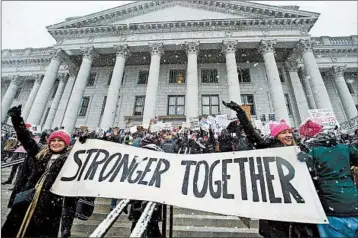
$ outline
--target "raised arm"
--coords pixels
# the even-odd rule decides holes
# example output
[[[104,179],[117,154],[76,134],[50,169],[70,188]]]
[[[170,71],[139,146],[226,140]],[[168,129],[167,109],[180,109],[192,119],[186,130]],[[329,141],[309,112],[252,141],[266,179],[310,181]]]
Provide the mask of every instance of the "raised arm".
[[[11,108],[8,113],[8,114],[11,118],[12,123],[15,131],[17,135],[17,138],[21,143],[28,154],[30,156],[34,157],[40,150],[40,148],[36,142],[32,137],[30,131],[26,128],[25,123],[22,117],[21,116],[21,109],[22,105],[19,105],[19,106]]]

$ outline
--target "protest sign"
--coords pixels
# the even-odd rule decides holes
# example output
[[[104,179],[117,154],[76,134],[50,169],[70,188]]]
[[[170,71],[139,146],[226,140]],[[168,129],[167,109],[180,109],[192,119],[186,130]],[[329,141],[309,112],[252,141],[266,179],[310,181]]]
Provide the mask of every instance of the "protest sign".
[[[326,129],[333,128],[337,125],[339,125],[339,124],[335,116],[335,115],[331,109],[323,108],[325,109],[314,109],[308,110],[310,119],[315,122],[319,123],[321,125]]]
[[[130,133],[132,133],[132,134],[136,132],[137,132],[137,126],[132,126],[134,127],[130,127]]]
[[[199,123],[199,119],[197,117],[193,118],[191,118],[193,117],[189,118],[190,128],[192,130],[200,130]]]
[[[165,122],[167,123],[163,123],[163,128],[161,129],[168,130],[172,130],[173,128],[171,123],[169,122]]]
[[[251,151],[188,155],[158,152],[95,139],[89,139],[83,144],[77,142],[72,149],[53,186],[51,192],[61,196],[80,197],[96,197],[143,200],[167,204],[185,208],[235,216],[292,222],[315,223],[327,223],[327,219],[305,163],[297,160],[298,147],[286,147]]]
[[[241,105],[240,107],[244,110],[246,115],[250,122],[251,120],[251,106],[247,105]]]
[[[347,121],[340,124],[340,130],[343,130],[347,132],[347,133],[351,133],[354,132],[355,129],[358,129],[358,116],[356,117],[355,117]]]
[[[211,116],[209,116],[208,115],[207,120],[211,125],[214,125],[215,123],[215,118]]]
[[[1,131],[4,132],[11,133],[15,133],[15,131],[13,127],[14,126],[9,125],[5,123],[2,123],[1,126]]]
[[[202,118],[199,123],[199,125],[201,128],[203,130],[207,132],[209,132],[210,124],[205,118]]]

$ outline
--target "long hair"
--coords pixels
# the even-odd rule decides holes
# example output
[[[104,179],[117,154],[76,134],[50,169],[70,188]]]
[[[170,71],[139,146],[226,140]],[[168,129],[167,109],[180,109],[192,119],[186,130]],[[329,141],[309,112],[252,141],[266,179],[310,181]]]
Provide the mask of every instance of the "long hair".
[[[39,160],[40,160],[47,155],[51,153],[50,147],[47,145],[41,150],[39,151],[41,152],[37,153],[38,154],[34,157]]]

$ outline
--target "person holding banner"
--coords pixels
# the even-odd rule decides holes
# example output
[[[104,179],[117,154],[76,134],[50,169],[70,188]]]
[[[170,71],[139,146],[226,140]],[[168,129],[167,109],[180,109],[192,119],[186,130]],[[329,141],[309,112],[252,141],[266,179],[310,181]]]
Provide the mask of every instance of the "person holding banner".
[[[253,126],[249,120],[244,110],[236,103],[232,101],[230,103],[222,102],[227,107],[235,111],[242,127],[249,141],[253,144],[256,149],[272,148],[288,146],[295,146],[296,144],[293,135],[293,131],[291,127],[283,120],[278,123],[274,123],[270,124],[271,137],[267,140],[264,140],[255,130]],[[312,224],[294,223],[277,221],[269,220],[260,220],[259,227],[259,232],[261,236],[268,237],[317,237],[318,235],[317,226]]]
[[[63,216],[62,219],[67,224],[66,220],[73,220],[76,203],[71,201],[76,198],[64,198],[49,192],[70,151],[70,136],[64,131],[56,131],[52,133],[48,139],[49,143],[42,149],[31,136],[30,132],[27,129],[21,115],[21,105],[10,109],[8,113],[11,119],[19,140],[30,157],[34,159],[34,164],[31,175],[22,191],[16,195],[13,205],[2,228],[1,233],[3,237],[57,237],[59,232],[62,210],[71,210],[66,214],[73,214],[73,216]],[[67,237],[71,234],[61,235]]]
[[[339,143],[337,138],[334,133],[329,131],[323,132],[319,124],[309,120],[299,127],[299,131],[304,143],[307,147],[309,156],[301,157],[307,164],[324,210],[330,223],[328,224],[319,224],[318,227],[321,237],[358,237],[358,189],[354,182],[353,172],[350,167],[358,166],[358,149],[351,146]]]

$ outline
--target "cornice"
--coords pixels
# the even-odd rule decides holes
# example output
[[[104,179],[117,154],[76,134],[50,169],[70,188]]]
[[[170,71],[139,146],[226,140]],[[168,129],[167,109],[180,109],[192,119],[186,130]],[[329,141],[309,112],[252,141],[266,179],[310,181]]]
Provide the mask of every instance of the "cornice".
[[[316,58],[317,57],[347,57],[351,56],[353,57],[357,57],[358,51],[358,47],[352,47],[338,48],[340,49],[334,48],[317,48],[313,47],[313,52]]]

